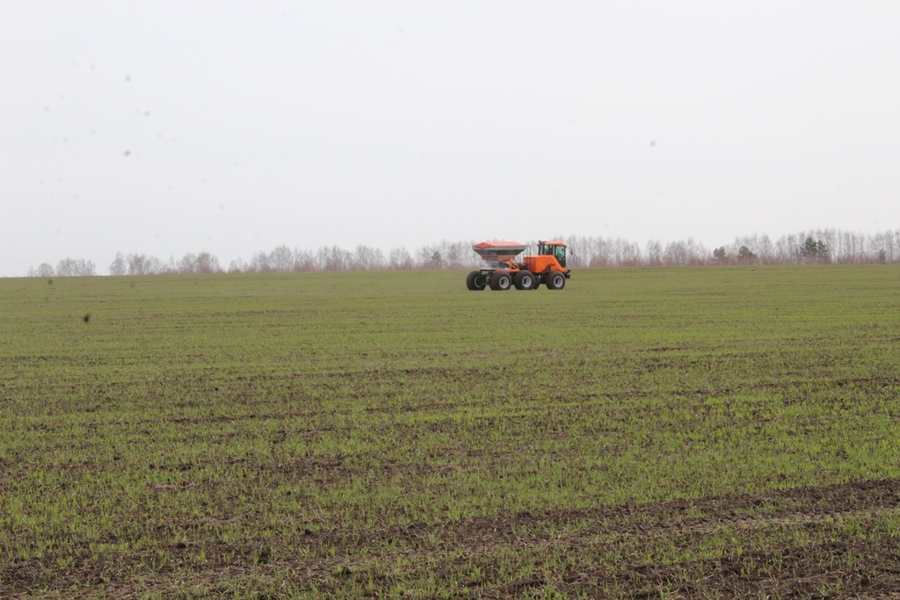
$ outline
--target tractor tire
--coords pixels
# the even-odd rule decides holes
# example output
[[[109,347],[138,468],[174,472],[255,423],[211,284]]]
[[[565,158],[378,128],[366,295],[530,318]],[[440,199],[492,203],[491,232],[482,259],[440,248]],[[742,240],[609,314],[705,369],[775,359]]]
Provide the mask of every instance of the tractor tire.
[[[536,288],[535,283],[536,281],[534,276],[529,270],[524,270],[516,273],[513,279],[513,282],[517,290],[530,290]]]
[[[496,272],[491,276],[489,284],[492,290],[499,291],[504,291],[509,289],[512,285],[512,281],[508,272]]]
[[[475,291],[483,291],[487,286],[487,278],[481,271],[473,271],[467,276],[466,283],[468,290]]]
[[[559,271],[551,271],[545,278],[545,282],[548,289],[553,290],[560,290],[564,288],[566,283],[565,274]]]

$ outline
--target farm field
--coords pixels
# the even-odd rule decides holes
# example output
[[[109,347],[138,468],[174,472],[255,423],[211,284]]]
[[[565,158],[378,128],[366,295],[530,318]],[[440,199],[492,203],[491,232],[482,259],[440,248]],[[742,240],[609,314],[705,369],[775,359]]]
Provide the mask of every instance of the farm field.
[[[495,598],[898,598],[900,589],[900,265],[576,270],[563,291],[469,292],[459,271],[0,279],[0,598]]]

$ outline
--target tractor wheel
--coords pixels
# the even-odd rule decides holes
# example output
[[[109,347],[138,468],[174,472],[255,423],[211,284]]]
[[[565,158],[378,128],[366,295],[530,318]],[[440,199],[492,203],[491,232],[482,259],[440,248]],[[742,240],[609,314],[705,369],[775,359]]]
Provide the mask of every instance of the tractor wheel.
[[[562,272],[556,271],[552,271],[547,275],[545,279],[547,288],[551,290],[560,290],[564,288],[566,283],[565,276]]]
[[[511,278],[508,272],[495,272],[490,279],[490,286],[492,290],[499,291],[503,291],[508,290],[511,286]]]
[[[515,286],[517,290],[529,290],[535,288],[535,277],[530,271],[524,270],[516,273],[513,280]]]
[[[473,271],[467,276],[466,283],[468,289],[472,291],[479,291],[484,290],[487,285],[487,277],[479,271]]]

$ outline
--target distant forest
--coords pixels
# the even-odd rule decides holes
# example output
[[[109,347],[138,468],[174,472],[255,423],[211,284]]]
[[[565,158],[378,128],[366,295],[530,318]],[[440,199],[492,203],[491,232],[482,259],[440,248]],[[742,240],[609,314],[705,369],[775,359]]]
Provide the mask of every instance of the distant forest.
[[[823,229],[782,236],[773,242],[766,234],[739,237],[729,244],[710,249],[692,239],[672,242],[649,241],[645,246],[619,238],[572,236],[556,237],[568,243],[570,253],[568,267],[668,267],[691,266],[820,264],[900,263],[900,229],[869,234]],[[166,261],[143,254],[118,254],[108,267],[109,276],[128,276],[167,274],[246,273],[477,268],[484,264],[471,248],[472,241],[442,242],[422,247],[412,253],[401,247],[390,250],[388,254],[377,248],[358,245],[354,251],[332,246],[315,250],[291,248],[283,244],[269,252],[259,251],[247,261],[238,258],[225,267],[214,254],[204,251],[186,254],[180,259],[170,258]],[[99,273],[91,260],[64,258],[54,266],[47,262],[28,270],[29,277],[95,276]],[[533,241],[530,245],[532,253],[535,245]]]

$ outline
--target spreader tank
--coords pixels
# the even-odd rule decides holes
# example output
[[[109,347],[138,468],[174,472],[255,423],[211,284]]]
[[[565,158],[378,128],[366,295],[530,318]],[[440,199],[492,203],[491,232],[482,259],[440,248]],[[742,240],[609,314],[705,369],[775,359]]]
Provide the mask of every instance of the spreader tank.
[[[504,268],[508,267],[509,262],[513,260],[526,249],[526,245],[518,242],[510,241],[494,241],[492,242],[484,242],[473,245],[473,250],[487,262],[491,266],[495,268]]]

